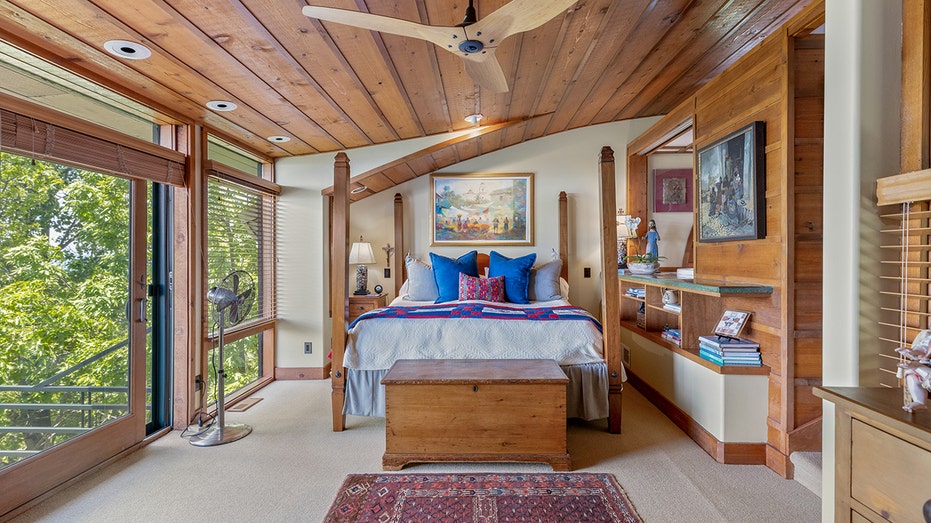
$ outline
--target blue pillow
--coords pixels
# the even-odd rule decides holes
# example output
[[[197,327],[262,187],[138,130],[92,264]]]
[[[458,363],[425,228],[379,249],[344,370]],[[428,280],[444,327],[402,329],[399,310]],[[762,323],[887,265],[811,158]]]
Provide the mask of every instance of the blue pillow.
[[[469,276],[478,277],[477,262],[477,251],[473,250],[454,260],[431,252],[430,257],[438,293],[435,303],[457,300],[459,295],[459,273],[463,273]]]
[[[530,303],[528,295],[531,268],[536,260],[536,252],[518,258],[510,259],[494,251],[489,253],[489,277],[505,276],[505,297],[507,302],[522,304]]]

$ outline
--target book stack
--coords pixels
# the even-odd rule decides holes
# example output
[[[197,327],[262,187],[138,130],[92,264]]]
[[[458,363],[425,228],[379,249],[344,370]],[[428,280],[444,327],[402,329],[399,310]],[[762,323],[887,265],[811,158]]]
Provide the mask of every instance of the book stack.
[[[625,294],[629,296],[641,299],[645,299],[646,289],[644,288],[636,288],[632,287],[627,290]]]
[[[662,338],[673,343],[678,346],[682,345],[681,344],[681,335],[679,329],[671,329],[667,328],[661,334]]]
[[[673,304],[669,303],[663,305],[663,309],[668,310],[672,312],[681,313],[681,305],[679,304]]]
[[[740,338],[731,338],[720,336],[699,336],[699,356],[706,360],[721,366],[735,365],[752,366],[762,366],[759,350],[759,344],[751,340]]]

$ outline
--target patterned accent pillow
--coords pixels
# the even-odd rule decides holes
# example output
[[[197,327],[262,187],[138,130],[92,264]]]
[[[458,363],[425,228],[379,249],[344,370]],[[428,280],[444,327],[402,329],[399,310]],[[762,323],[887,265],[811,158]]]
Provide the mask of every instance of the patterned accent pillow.
[[[504,302],[504,282],[505,278],[503,276],[491,278],[481,278],[469,276],[463,273],[459,273],[459,300],[483,300],[493,302]]]

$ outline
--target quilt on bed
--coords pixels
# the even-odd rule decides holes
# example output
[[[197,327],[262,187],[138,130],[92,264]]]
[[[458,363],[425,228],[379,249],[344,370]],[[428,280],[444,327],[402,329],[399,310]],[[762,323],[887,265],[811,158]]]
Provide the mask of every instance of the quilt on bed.
[[[481,301],[464,301],[437,305],[394,306],[365,313],[354,321],[349,330],[349,340],[344,358],[344,367],[363,370],[386,370],[398,359],[529,359],[536,358],[551,359],[562,365],[574,365],[603,362],[601,325],[587,312],[562,301],[540,306],[517,306]]]

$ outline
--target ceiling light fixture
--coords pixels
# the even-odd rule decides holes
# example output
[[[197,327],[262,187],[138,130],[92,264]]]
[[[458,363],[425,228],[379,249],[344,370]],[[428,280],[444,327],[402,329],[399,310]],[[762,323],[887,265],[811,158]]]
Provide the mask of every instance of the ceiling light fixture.
[[[368,190],[368,187],[362,184],[361,184],[357,187],[353,188],[350,192],[352,194],[358,194],[367,190]]]
[[[481,114],[472,114],[463,119],[467,122],[473,125],[477,125],[480,120],[484,118],[485,117]]]
[[[141,44],[134,42],[122,40],[111,40],[104,43],[104,49],[114,55],[123,58],[134,60],[140,60],[148,58],[152,55],[151,50]]]
[[[271,142],[276,143],[283,143],[287,142],[291,140],[291,138],[287,136],[277,135],[275,136],[270,136],[266,139]]]
[[[233,102],[229,101],[217,100],[212,100],[214,101],[209,101],[205,104],[207,108],[215,111],[226,112],[235,110],[238,106]]]

